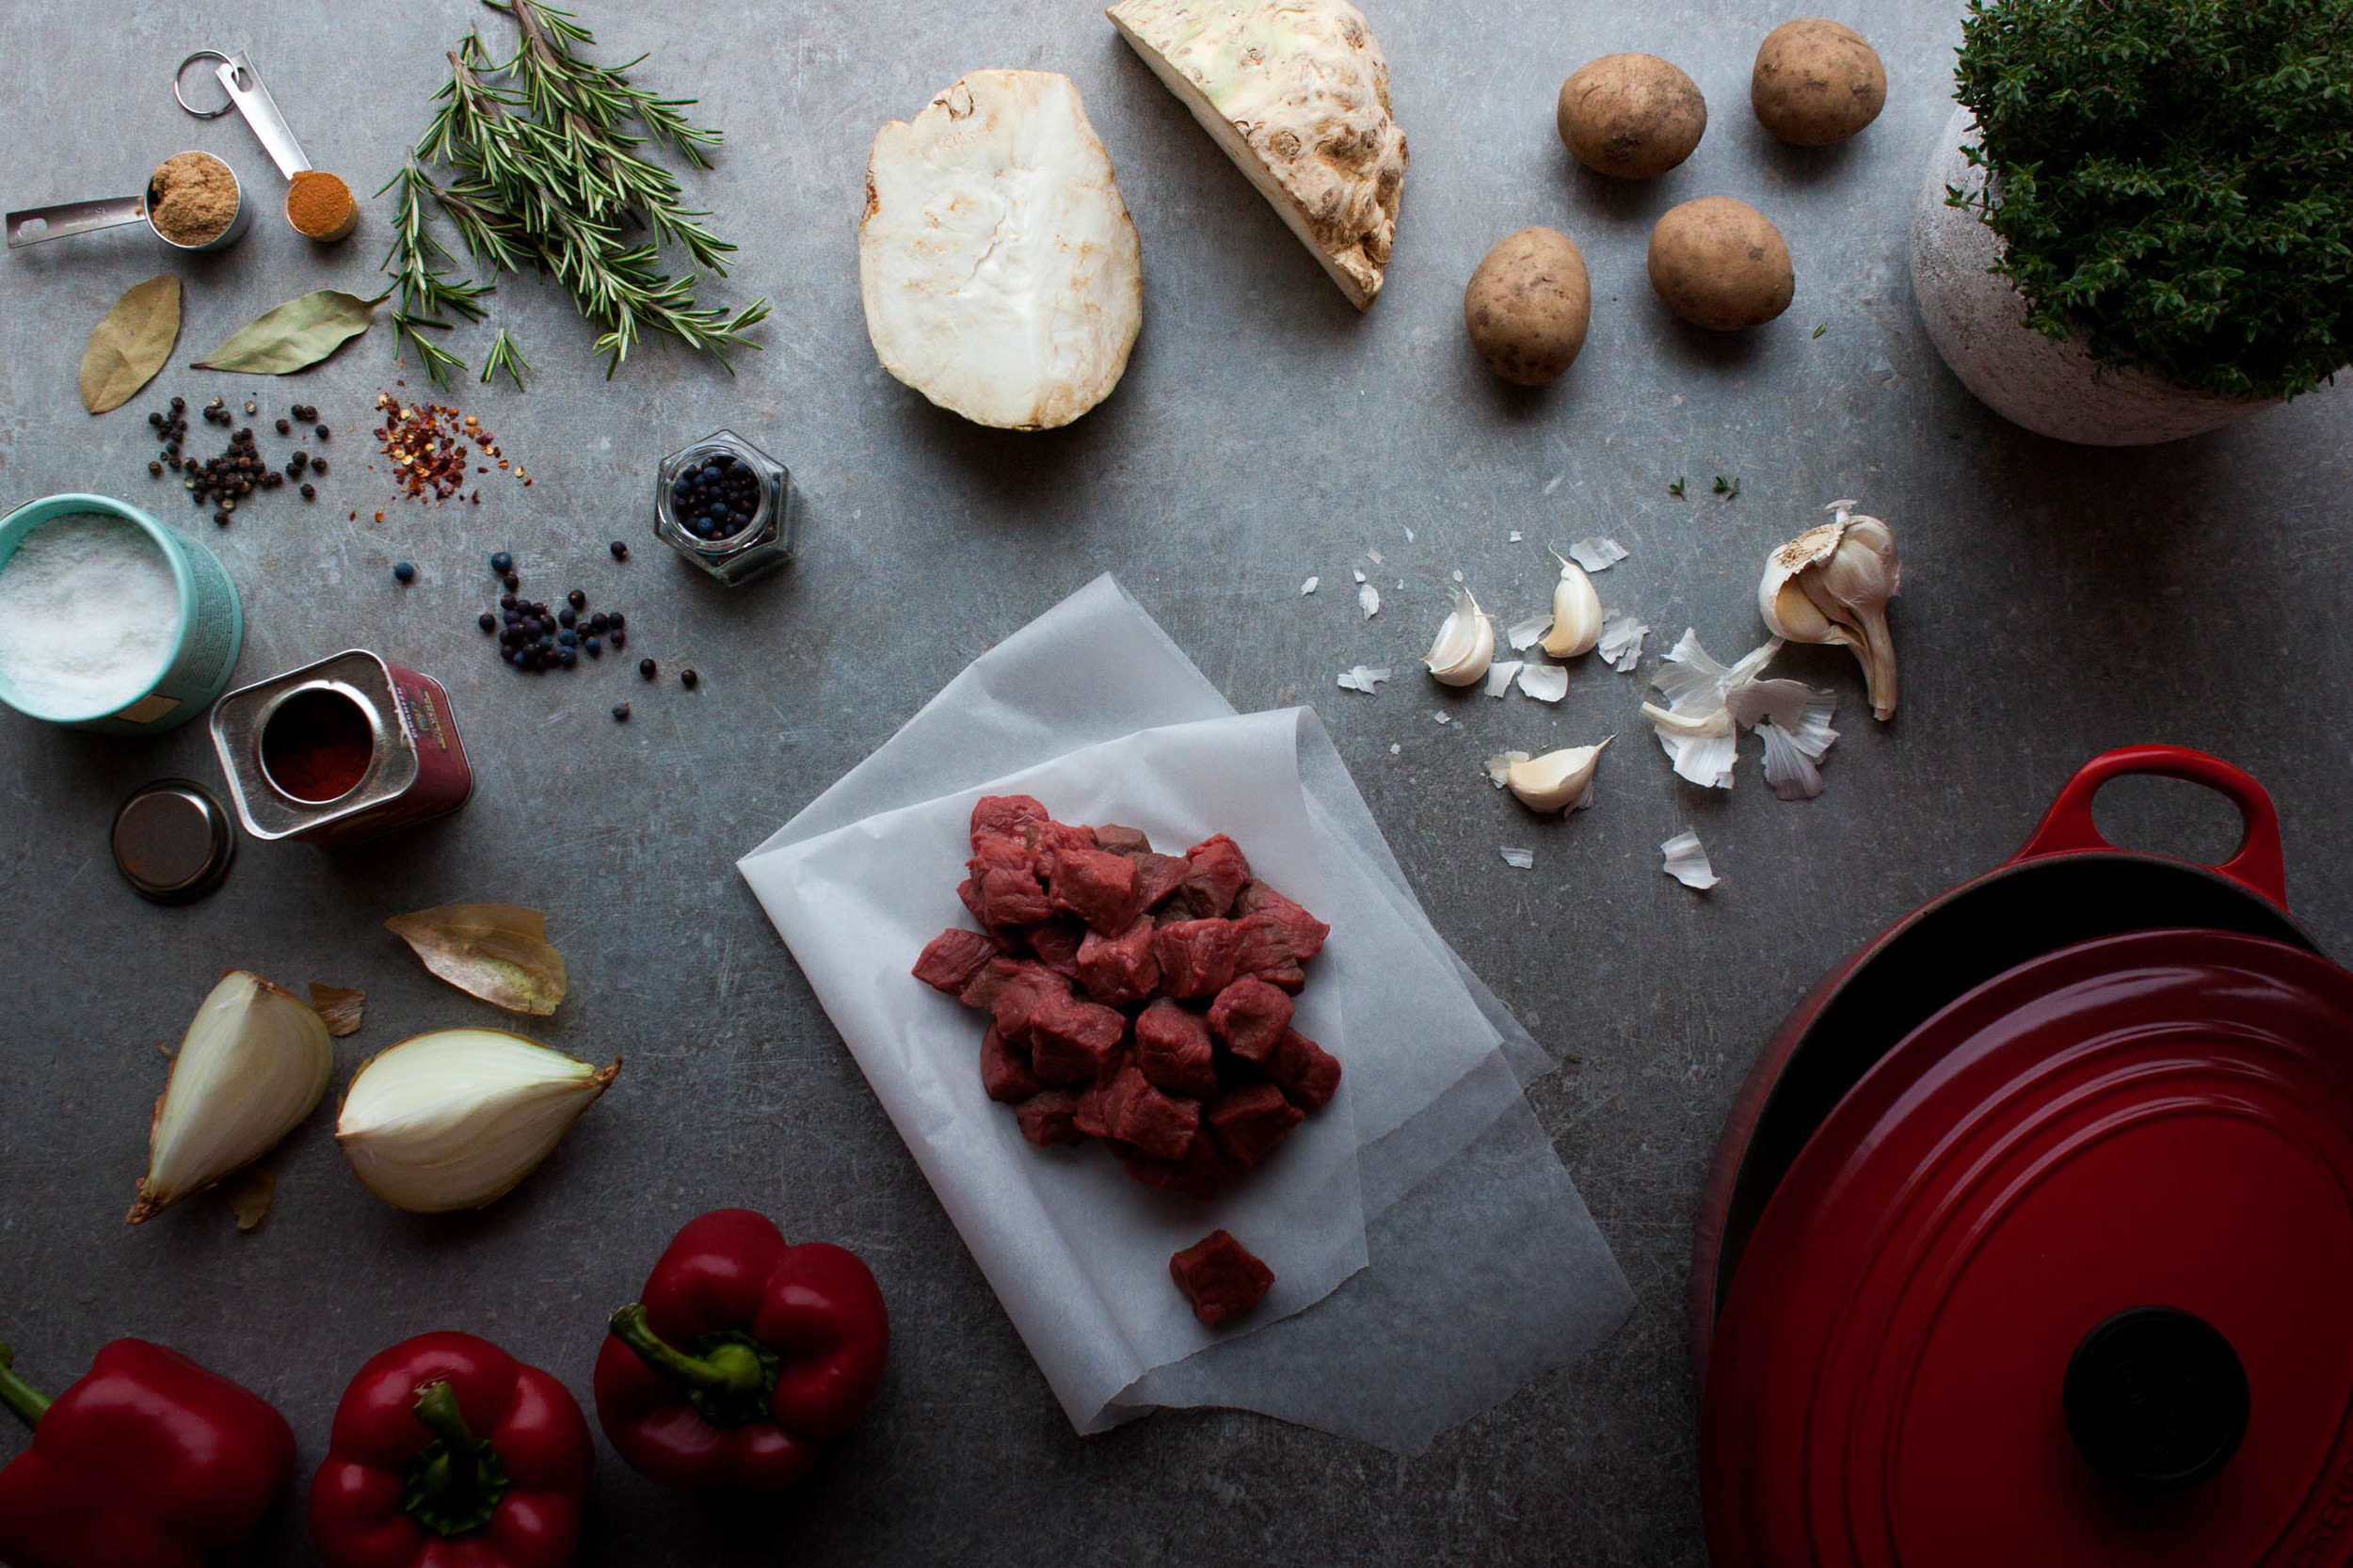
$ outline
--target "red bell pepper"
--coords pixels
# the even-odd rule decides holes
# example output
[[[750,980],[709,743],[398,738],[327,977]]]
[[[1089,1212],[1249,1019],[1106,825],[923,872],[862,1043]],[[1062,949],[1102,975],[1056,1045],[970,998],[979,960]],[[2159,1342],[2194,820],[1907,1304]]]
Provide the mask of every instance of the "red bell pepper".
[[[314,1478],[308,1505],[314,1547],[326,1568],[563,1568],[574,1560],[593,1457],[592,1438],[575,1398],[550,1373],[520,1363],[494,1344],[465,1333],[425,1334],[392,1346],[368,1362],[346,1389],[333,1418],[328,1453]]]
[[[852,1252],[820,1241],[790,1246],[775,1224],[748,1209],[722,1209],[696,1218],[679,1232],[648,1278],[641,1301],[616,1311],[595,1369],[594,1385],[600,1426],[624,1461],[656,1481],[686,1488],[782,1489],[803,1478],[824,1447],[847,1430],[876,1396],[888,1349],[888,1312],[872,1274]]]
[[[11,1351],[0,1344],[0,1401],[34,1430],[30,1447],[0,1471],[0,1560],[14,1568],[203,1568],[217,1549],[247,1543],[291,1476],[295,1456],[294,1436],[282,1415],[259,1397],[168,1349],[128,1337],[103,1347],[88,1374],[52,1402],[13,1374]]]

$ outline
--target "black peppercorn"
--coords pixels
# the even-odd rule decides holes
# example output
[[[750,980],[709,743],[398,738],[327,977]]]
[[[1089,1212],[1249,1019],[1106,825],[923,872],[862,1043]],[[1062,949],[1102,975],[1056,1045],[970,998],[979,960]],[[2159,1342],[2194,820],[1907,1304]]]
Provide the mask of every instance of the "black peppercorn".
[[[324,459],[313,457],[310,465],[313,472],[319,475],[324,476],[328,472],[328,464]]]
[[[164,464],[160,461],[152,461],[147,465],[151,477],[160,477],[164,472]]]
[[[612,541],[609,548],[613,558],[618,561],[626,561],[629,557],[629,548],[625,541],[617,539]]]
[[[148,417],[148,422],[152,428],[161,430],[166,423],[164,415],[160,412],[151,412]]]
[[[314,487],[308,482],[300,486],[300,494],[305,501],[314,501],[316,497],[316,491]]]
[[[213,515],[213,520],[218,525],[227,526],[231,520],[229,512],[222,510],[216,510]]]
[[[639,663],[638,669],[641,677],[649,680],[655,678],[658,672],[656,662],[650,658],[644,658]]]
[[[290,435],[292,428],[291,422],[283,417],[275,421],[275,430],[281,438]]]
[[[629,702],[623,701],[615,704],[612,710],[613,716],[616,722],[625,722],[629,719],[631,712],[631,706]]]
[[[696,671],[690,667],[682,671],[680,677],[681,684],[690,691],[697,686],[699,678]]]
[[[318,440],[325,441],[330,439],[330,432],[328,427],[322,423],[314,427],[313,434]]]
[[[169,408],[175,415],[184,411],[186,406],[184,397],[175,395],[169,401]]]

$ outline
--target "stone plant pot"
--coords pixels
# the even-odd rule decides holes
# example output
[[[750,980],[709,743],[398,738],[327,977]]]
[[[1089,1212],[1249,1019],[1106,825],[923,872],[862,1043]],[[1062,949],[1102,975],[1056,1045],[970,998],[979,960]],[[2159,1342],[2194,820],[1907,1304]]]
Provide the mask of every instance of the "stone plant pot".
[[[1915,294],[1929,336],[1952,371],[1973,393],[2009,421],[2040,434],[2073,443],[2105,446],[2151,445],[2212,431],[2276,403],[2268,399],[2232,399],[2183,388],[2143,368],[2101,366],[2091,357],[2083,332],[2057,342],[2025,325],[2025,301],[2009,280],[1990,271],[2000,257],[2002,242],[1971,210],[1946,204],[1947,185],[1973,195],[1983,186],[1984,171],[1966,161],[1961,148],[1977,137],[1972,110],[1958,106],[1928,162],[1911,223],[1911,265]]]

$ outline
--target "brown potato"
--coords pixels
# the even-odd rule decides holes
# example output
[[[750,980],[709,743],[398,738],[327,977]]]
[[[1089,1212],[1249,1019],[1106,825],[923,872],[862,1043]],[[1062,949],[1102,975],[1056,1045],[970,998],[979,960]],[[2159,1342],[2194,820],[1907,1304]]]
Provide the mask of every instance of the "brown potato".
[[[1504,237],[1484,258],[1465,288],[1464,319],[1474,346],[1490,370],[1509,382],[1531,386],[1552,382],[1573,364],[1585,344],[1590,321],[1591,293],[1587,270],[1579,248],[1562,233],[1538,225]]]
[[[1603,174],[1630,179],[1653,179],[1684,162],[1700,143],[1706,126],[1706,103],[1692,79],[1672,63],[1648,54],[1627,53],[1602,56],[1584,65],[1563,83],[1557,104],[1557,125],[1563,143],[1581,163]]]
[[[1864,130],[1880,113],[1886,98],[1886,77],[1881,58],[1860,34],[1837,22],[1811,17],[1787,22],[1772,31],[1760,47],[1752,75],[1752,103],[1757,120],[1783,141],[1804,147],[1822,147],[1844,141]]]
[[[1760,325],[1780,315],[1793,300],[1794,276],[1788,248],[1771,222],[1747,204],[1727,197],[1707,197],[1675,206],[1660,216],[1649,243],[1647,268],[1652,285],[1662,300],[1683,320],[1707,329],[1730,332]]]

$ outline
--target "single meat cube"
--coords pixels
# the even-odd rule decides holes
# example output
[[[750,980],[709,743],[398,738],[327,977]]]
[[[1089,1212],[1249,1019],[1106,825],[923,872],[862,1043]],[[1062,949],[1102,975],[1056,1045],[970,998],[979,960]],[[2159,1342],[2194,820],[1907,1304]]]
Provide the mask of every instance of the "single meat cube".
[[[1071,980],[1079,980],[1080,976],[1077,965],[1077,955],[1086,933],[1077,921],[1056,916],[1027,933],[1029,942],[1040,962],[1054,972]]]
[[[1208,1105],[1203,1117],[1221,1152],[1234,1164],[1248,1170],[1257,1165],[1287,1134],[1305,1119],[1305,1112],[1288,1100],[1280,1088],[1271,1082],[1228,1091]]]
[[[1107,1144],[1131,1178],[1156,1189],[1176,1192],[1199,1201],[1212,1201],[1222,1191],[1225,1175],[1209,1139],[1196,1133],[1183,1159],[1174,1161],[1160,1159],[1116,1140],[1107,1140]]]
[[[1169,1259],[1172,1277],[1201,1322],[1212,1327],[1231,1317],[1246,1311],[1262,1300],[1275,1277],[1272,1271],[1222,1227],[1192,1247],[1177,1252]]]
[[[1048,1082],[1072,1082],[1099,1080],[1116,1065],[1117,1053],[1127,1032],[1127,1019],[1114,1009],[1078,1000],[1064,992],[1044,1000],[1030,1016],[1028,1035],[1033,1070]]]
[[[1003,836],[1019,837],[1029,824],[1049,820],[1049,814],[1041,802],[1025,795],[983,797],[976,805],[970,819],[970,834],[977,850],[984,836]]]
[[[1025,830],[1025,840],[1039,877],[1043,880],[1051,876],[1061,855],[1073,851],[1096,852],[1093,830],[1086,826],[1048,821],[1031,824]]]
[[[1085,1135],[1076,1125],[1076,1112],[1080,1096],[1068,1089],[1047,1089],[1021,1102],[1015,1112],[1023,1136],[1033,1144],[1042,1147],[1056,1144],[1075,1144],[1084,1141]]]
[[[1150,851],[1149,838],[1143,830],[1112,824],[1096,825],[1093,830],[1096,847],[1107,852],[1130,856],[1144,854]]]
[[[1295,954],[1287,928],[1269,915],[1258,913],[1244,916],[1236,921],[1237,939],[1236,974],[1255,977],[1294,996],[1304,988],[1306,976]]]
[[[1165,998],[1153,1001],[1135,1020],[1137,1065],[1146,1079],[1162,1089],[1205,1098],[1217,1093],[1218,1086],[1210,1026],[1199,1015]]]
[[[984,1034],[980,1056],[980,1069],[985,1092],[991,1100],[1016,1104],[1043,1091],[1046,1086],[1032,1069],[1028,1051],[1017,1045],[1009,1044],[1000,1032],[992,1026]]]
[[[1112,1135],[1156,1158],[1177,1160],[1185,1156],[1200,1128],[1200,1104],[1193,1098],[1171,1096],[1145,1080],[1140,1088],[1131,1088],[1113,1105]],[[1140,1080],[1143,1074],[1132,1065],[1122,1068],[1122,1076],[1133,1071]]]
[[[1180,998],[1211,998],[1231,983],[1239,942],[1232,921],[1214,918],[1176,922],[1159,927],[1154,934],[1155,952],[1160,967],[1162,989],[1166,995]]]
[[[1077,977],[1096,1001],[1115,1007],[1144,1000],[1159,985],[1160,971],[1153,942],[1154,928],[1148,919],[1140,917],[1115,939],[1089,930],[1076,954]]]
[[[959,994],[1001,949],[994,939],[978,932],[951,928],[943,932],[927,945],[911,971],[915,977],[938,990],[953,995]]]
[[[1080,1094],[1076,1113],[1078,1128],[1091,1135],[1108,1140],[1116,1136],[1112,1130],[1134,1096],[1149,1086],[1130,1062],[1123,1061],[1109,1080],[1097,1080],[1095,1085]]]
[[[1329,925],[1317,920],[1309,911],[1263,882],[1254,880],[1242,887],[1235,904],[1241,916],[1264,915],[1285,931],[1297,962],[1303,965],[1311,960],[1321,952],[1330,932]]]
[[[1033,960],[994,958],[958,998],[968,1006],[987,1008],[994,1025],[1010,1041],[1026,1044],[1030,1037],[1030,1018],[1036,1007],[1048,997],[1068,997],[1068,984]]]
[[[1049,900],[1052,907],[1076,914],[1095,930],[1111,936],[1126,931],[1142,913],[1138,870],[1132,858],[1093,849],[1064,848],[1054,854]]]
[[[968,876],[958,887],[956,890],[959,899],[977,922],[986,923],[983,917],[983,904],[980,894],[978,880]]]
[[[1263,1064],[1275,1049],[1293,1017],[1294,1006],[1289,995],[1261,980],[1244,977],[1221,989],[1208,1012],[1208,1027],[1216,1039],[1240,1058]]]
[[[1188,864],[1183,857],[1164,856],[1147,851],[1136,856],[1140,881],[1140,892],[1144,907],[1148,910],[1159,906],[1181,888]]]
[[[986,869],[978,873],[979,916],[985,925],[1000,928],[1031,926],[1045,921],[1052,912],[1045,889],[1029,870],[1000,867]]]
[[[1241,889],[1251,878],[1248,865],[1238,845],[1229,838],[1221,833],[1188,850],[1182,888],[1186,904],[1195,918],[1224,918],[1229,913]]]
[[[1273,1057],[1265,1064],[1267,1074],[1294,1104],[1308,1112],[1322,1110],[1336,1094],[1341,1076],[1341,1064],[1311,1039],[1287,1029]]]

